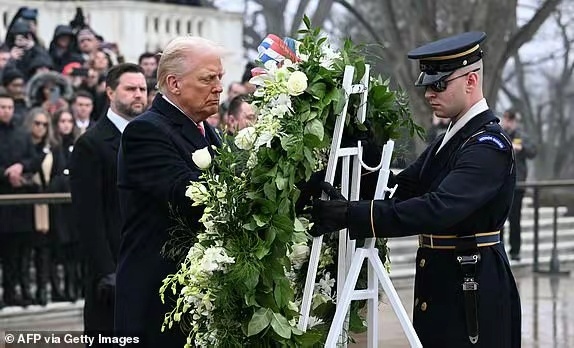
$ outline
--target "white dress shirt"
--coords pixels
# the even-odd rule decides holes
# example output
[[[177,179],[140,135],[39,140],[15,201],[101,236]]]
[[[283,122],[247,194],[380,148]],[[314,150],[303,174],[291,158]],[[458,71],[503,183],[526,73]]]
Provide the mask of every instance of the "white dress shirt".
[[[483,98],[472,106],[454,125],[450,123],[441,144],[435,153],[438,153],[455,134],[461,129],[473,118],[479,114],[489,109],[488,105],[485,98]]]
[[[128,120],[117,114],[110,108],[108,108],[107,115],[108,119],[114,124],[119,131],[123,134],[124,129],[125,129],[129,122]]]
[[[86,129],[89,125],[90,121],[89,119],[84,121],[80,120],[81,119],[76,119],[76,126],[81,129]]]

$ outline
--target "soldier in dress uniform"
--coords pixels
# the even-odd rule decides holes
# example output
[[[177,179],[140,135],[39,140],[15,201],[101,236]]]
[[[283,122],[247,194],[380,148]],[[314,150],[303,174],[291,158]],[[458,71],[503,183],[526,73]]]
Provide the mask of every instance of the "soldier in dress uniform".
[[[483,76],[482,50],[480,44],[487,36],[481,32],[468,32],[429,43],[408,53],[409,58],[419,60],[421,72],[416,85],[425,88],[425,97],[437,117],[451,119],[446,133],[436,138],[414,163],[397,175],[390,178],[390,185],[399,184],[394,198],[385,200],[346,201],[340,193],[327,183],[321,184],[331,200],[316,200],[313,205],[314,236],[347,228],[351,238],[419,236],[419,248],[417,252],[413,324],[424,348],[496,347],[500,348],[521,347],[521,316],[519,295],[500,236],[500,231],[509,213],[515,186],[515,169],[512,145],[483,96],[482,88]]]

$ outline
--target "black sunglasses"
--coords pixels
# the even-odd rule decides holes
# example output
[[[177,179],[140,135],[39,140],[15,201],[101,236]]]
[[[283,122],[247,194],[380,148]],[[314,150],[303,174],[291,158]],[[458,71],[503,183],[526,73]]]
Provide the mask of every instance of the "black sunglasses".
[[[48,123],[46,122],[35,121],[33,122],[35,126],[40,126],[47,127],[48,125]]]
[[[471,73],[476,72],[480,70],[480,68],[478,68],[458,76],[447,80],[447,79],[435,81],[435,82],[427,86],[431,88],[434,92],[438,92],[438,93],[442,92],[446,90],[448,86],[448,82],[455,80],[459,78],[464,77]]]

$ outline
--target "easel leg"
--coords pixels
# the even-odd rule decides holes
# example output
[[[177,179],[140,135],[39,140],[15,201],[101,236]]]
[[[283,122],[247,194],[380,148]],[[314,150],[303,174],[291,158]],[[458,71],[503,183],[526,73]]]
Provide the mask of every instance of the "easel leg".
[[[375,271],[384,291],[387,295],[394,311],[397,316],[411,346],[411,347],[422,348],[422,345],[407,314],[393,285],[379,257],[376,249],[368,249],[369,256],[372,262],[374,271]]]
[[[342,330],[343,324],[352,298],[352,294],[355,290],[355,288],[363,261],[367,254],[365,249],[360,248],[356,251],[351,264],[339,302],[336,307],[336,312],[332,323],[329,332],[325,346],[328,348],[335,347],[339,336]]]

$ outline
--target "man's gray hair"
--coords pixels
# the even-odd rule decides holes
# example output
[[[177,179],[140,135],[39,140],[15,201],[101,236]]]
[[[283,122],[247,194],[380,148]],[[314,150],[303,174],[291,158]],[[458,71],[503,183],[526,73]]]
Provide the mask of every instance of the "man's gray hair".
[[[203,53],[213,51],[221,55],[224,51],[219,45],[212,41],[204,38],[193,36],[181,36],[175,38],[169,42],[163,51],[160,58],[157,69],[158,89],[160,93],[165,94],[167,87],[167,79],[168,75],[181,75],[195,68],[194,62],[189,59],[191,53]]]

